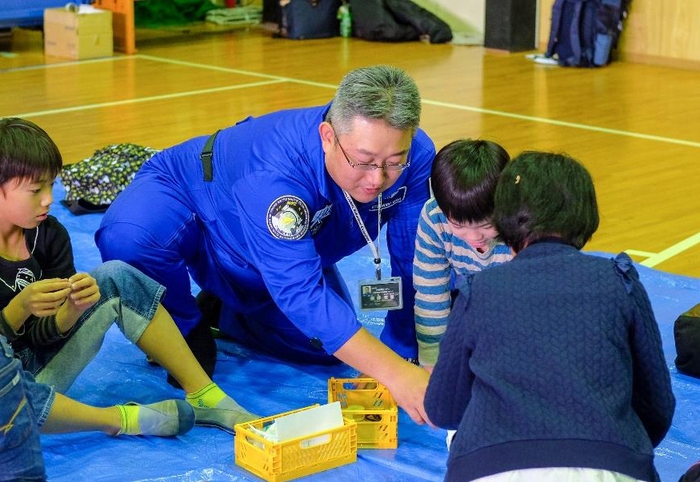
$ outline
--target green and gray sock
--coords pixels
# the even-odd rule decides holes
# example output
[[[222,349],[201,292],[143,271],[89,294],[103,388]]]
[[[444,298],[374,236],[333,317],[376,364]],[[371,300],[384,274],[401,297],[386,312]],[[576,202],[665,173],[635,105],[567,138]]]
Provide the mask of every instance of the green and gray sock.
[[[168,400],[146,405],[140,405],[133,402],[117,406],[121,414],[122,428],[116,435],[145,435],[166,437],[186,434],[195,424],[195,414],[191,405],[182,400]]]
[[[195,425],[215,427],[230,433],[234,433],[234,425],[254,420],[260,417],[247,411],[234,400],[219,388],[215,383],[211,383],[198,391],[187,395],[186,400],[193,407],[195,415]]]

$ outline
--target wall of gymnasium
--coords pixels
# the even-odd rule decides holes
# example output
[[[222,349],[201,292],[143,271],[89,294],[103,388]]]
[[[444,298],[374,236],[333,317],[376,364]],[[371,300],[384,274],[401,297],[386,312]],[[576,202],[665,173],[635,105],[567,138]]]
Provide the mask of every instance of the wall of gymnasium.
[[[625,23],[619,50],[619,58],[626,61],[689,68],[700,68],[700,30],[697,26],[700,15],[700,2],[693,0],[631,0],[629,17]],[[479,35],[483,38],[486,0],[416,0],[414,1],[444,19],[456,31],[465,31],[473,35]],[[538,49],[543,51],[546,47],[550,29],[551,7],[555,0],[539,0],[538,25],[536,38],[539,42]]]

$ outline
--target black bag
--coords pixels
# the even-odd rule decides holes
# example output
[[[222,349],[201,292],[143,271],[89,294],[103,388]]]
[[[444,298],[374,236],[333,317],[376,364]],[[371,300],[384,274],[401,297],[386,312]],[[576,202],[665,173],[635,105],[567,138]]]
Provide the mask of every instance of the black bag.
[[[398,22],[404,24],[412,26],[418,33],[420,37],[427,37],[428,41],[433,44],[450,42],[453,38],[451,29],[448,24],[432,13],[409,0],[384,0],[386,7]]]
[[[414,41],[424,38],[431,43],[443,43],[452,40],[452,32],[448,24],[427,10],[408,0],[351,0],[350,4],[353,17],[353,30],[355,36],[366,40],[391,42]]]
[[[551,27],[546,57],[555,58],[560,66],[597,67],[607,65],[612,59],[612,55],[617,46],[623,27],[623,22],[628,12],[629,0],[555,0],[552,8]]]
[[[677,355],[675,359],[675,363],[677,370],[681,373],[695,377],[700,378],[700,305],[696,305],[695,307],[679,316],[675,321],[674,326],[674,336]]]
[[[678,482],[700,482],[700,462],[697,462],[686,471],[681,477]]]
[[[281,10],[279,36],[291,39],[310,39],[334,37],[339,35],[339,29],[338,10],[341,4],[341,0],[280,0]]]
[[[402,41],[415,41],[419,39],[419,34],[412,26],[399,23],[394,17],[389,10],[385,8],[383,0],[356,0],[351,2],[351,10],[353,18],[353,32],[356,37],[371,41],[401,42]]]

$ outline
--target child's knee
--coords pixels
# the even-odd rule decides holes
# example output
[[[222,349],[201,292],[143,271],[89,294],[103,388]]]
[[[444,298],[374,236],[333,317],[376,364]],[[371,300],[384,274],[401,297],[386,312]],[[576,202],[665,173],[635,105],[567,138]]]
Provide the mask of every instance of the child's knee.
[[[104,263],[94,270],[91,274],[95,279],[103,295],[107,294],[111,291],[115,291],[118,293],[127,288],[132,281],[136,278],[137,271],[133,267],[122,261],[116,260],[112,260]]]

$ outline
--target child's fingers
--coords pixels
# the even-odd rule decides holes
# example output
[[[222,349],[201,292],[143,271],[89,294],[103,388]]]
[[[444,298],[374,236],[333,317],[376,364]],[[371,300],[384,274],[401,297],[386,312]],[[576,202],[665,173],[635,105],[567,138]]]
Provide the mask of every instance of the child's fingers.
[[[41,292],[36,294],[32,297],[34,304],[40,305],[44,303],[48,304],[52,304],[61,303],[67,298],[71,291],[70,287],[64,287],[66,288],[53,290],[45,292]]]
[[[59,307],[49,309],[49,308],[37,310],[33,310],[32,314],[37,317],[42,317],[55,315],[58,311]]]
[[[48,316],[56,314],[63,303],[65,299],[65,296],[58,300],[38,302],[34,303],[31,308],[31,312],[36,316]]]
[[[83,272],[80,272],[76,273],[68,279],[70,281],[69,282],[73,283],[78,281],[86,277],[90,277],[89,276],[87,273]]]
[[[87,278],[91,278],[92,277],[88,274],[89,273],[79,272],[67,279],[71,283],[75,283],[82,280]]]
[[[67,289],[70,290],[70,282],[66,279],[57,279],[49,279],[41,280],[32,284],[33,291],[40,293],[46,294],[60,292]]]
[[[85,273],[79,273],[69,278],[70,285],[73,291],[80,290],[92,286],[96,286],[96,280],[87,274]]]
[[[81,308],[85,308],[89,307],[93,305],[99,301],[100,297],[99,292],[87,297],[83,297],[79,299],[72,299],[71,301],[75,307]]]
[[[70,295],[70,299],[75,305],[80,306],[87,304],[94,303],[99,300],[100,296],[99,287],[93,283],[81,288],[77,290],[74,288]]]

